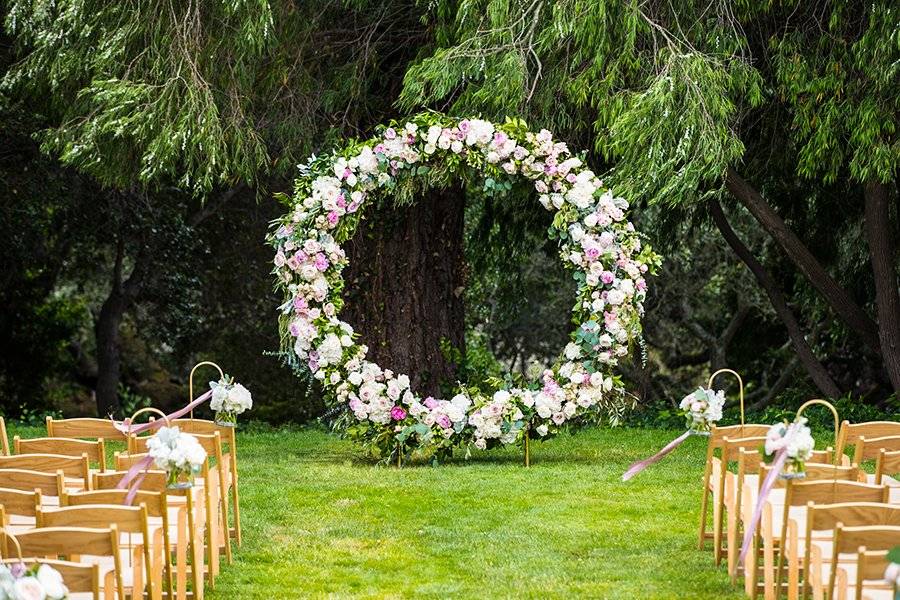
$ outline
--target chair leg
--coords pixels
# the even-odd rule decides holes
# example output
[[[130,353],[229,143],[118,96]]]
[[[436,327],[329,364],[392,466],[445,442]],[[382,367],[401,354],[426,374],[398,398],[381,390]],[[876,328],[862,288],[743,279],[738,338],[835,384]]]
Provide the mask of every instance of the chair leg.
[[[710,468],[709,464],[707,464],[703,482],[703,494],[701,502],[700,520],[699,529],[698,549],[703,550],[705,545],[708,507],[708,501],[710,492],[709,488]]]
[[[238,481],[237,471],[232,472],[232,483],[231,492],[232,508],[234,523],[235,535],[237,546],[240,547],[242,543],[241,522],[239,504]]]

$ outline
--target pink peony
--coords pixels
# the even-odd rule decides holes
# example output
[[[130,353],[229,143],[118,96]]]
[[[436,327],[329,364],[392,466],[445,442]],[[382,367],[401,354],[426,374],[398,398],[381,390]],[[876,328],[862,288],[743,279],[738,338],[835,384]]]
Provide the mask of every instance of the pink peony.
[[[434,399],[435,398],[428,396],[424,401],[425,406],[429,408],[429,409],[433,409],[440,405],[439,404],[438,401]]]
[[[389,128],[385,131],[384,135],[385,139],[390,140],[396,139],[397,135],[396,131],[392,128]]]
[[[392,407],[390,414],[392,419],[396,421],[401,421],[406,418],[407,414],[405,409],[399,406]]]
[[[445,429],[449,429],[452,425],[450,418],[446,415],[441,415],[436,418],[436,423],[441,427]]]
[[[315,261],[314,263],[317,270],[321,271],[325,271],[329,266],[329,262],[326,256],[322,253],[318,253],[315,257]]]
[[[328,222],[332,225],[336,224],[338,220],[339,216],[336,212],[332,211],[332,212],[328,213],[327,218]]]

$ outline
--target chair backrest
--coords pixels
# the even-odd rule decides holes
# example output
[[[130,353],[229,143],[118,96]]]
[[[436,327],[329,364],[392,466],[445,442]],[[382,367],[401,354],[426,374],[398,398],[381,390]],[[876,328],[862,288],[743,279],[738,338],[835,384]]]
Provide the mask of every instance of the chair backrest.
[[[60,500],[60,505],[67,507],[94,505],[107,505],[124,506],[128,490],[124,489],[103,489],[78,492],[64,493]],[[143,505],[146,509],[148,516],[168,518],[166,495],[163,491],[158,492],[143,490],[138,490],[135,494],[132,505],[137,506]]]
[[[867,460],[872,460],[876,458],[881,450],[890,451],[896,451],[900,450],[900,434],[896,435],[873,438],[866,436],[861,436],[856,440],[853,462],[859,464]]]
[[[839,523],[848,526],[880,525],[889,526],[900,526],[900,505],[871,502],[846,502],[831,504],[817,504],[810,501],[807,505],[806,523],[808,531],[819,531],[834,530]]]
[[[900,422],[892,421],[873,421],[853,424],[846,420],[841,423],[836,446],[836,450],[839,456],[850,446],[855,444],[861,435],[870,438],[900,435]]]
[[[42,508],[37,511],[37,527],[76,527],[103,528],[115,523],[119,531],[125,533],[146,533],[147,521],[147,509],[144,505],[129,506],[122,504],[109,504],[105,505],[89,505],[67,506],[56,508]]]
[[[14,515],[19,516],[32,517],[36,517],[36,510],[41,506],[42,496],[41,492],[38,490],[29,491],[6,488],[0,488],[0,506],[3,510],[4,516]],[[0,527],[9,523],[4,522],[0,522]]]
[[[16,564],[22,562],[29,568],[37,564],[50,566],[60,574],[66,587],[70,594],[91,594],[94,600],[101,600],[100,585],[100,568],[98,563],[90,564],[51,559],[24,559],[20,562],[18,558],[8,558],[0,561],[8,565]]]
[[[117,429],[112,419],[84,418],[77,418],[56,420],[48,416],[46,420],[47,436],[52,437],[79,438],[95,439],[102,438],[106,440],[124,441],[126,437],[124,433]]]
[[[105,473],[94,473],[92,480],[92,488],[99,490],[114,490],[128,472],[120,469],[120,471],[109,471]],[[166,489],[167,477],[165,471],[151,470],[143,473],[143,480],[139,488],[141,489],[157,491]]]
[[[861,546],[865,546],[869,550],[888,550],[900,545],[900,526],[883,526],[879,525],[850,527],[839,523],[834,532],[833,555],[852,553],[856,553]]]
[[[42,472],[24,469],[10,469],[2,468],[0,472],[0,485],[6,488],[28,491],[40,491],[42,494],[55,497],[60,496],[64,488],[64,474],[60,471],[53,473]]]
[[[794,482],[787,486],[784,503],[785,507],[796,506],[804,506],[811,502],[818,504],[825,504],[857,502],[888,503],[889,489],[885,486],[867,484],[855,481],[833,480],[821,480],[819,481]]]
[[[121,560],[119,549],[119,532],[114,524],[106,528],[60,527],[37,528],[19,533],[15,536],[21,548],[23,557],[41,559],[61,556],[84,555],[109,558],[113,560],[118,599],[125,600]],[[1,551],[4,557],[11,556],[8,550],[11,545],[4,533],[0,531]]]
[[[36,453],[75,456],[87,455],[89,460],[99,465],[101,470],[106,471],[106,464],[105,443],[103,437],[96,440],[83,440],[70,438],[52,437],[25,439],[15,436],[13,440],[13,449],[15,454]]]
[[[0,415],[0,455],[9,455],[9,445],[6,427],[4,418]]]
[[[889,563],[887,556],[888,550],[878,550],[870,551],[865,547],[861,547],[858,552],[856,561],[857,565],[856,594],[857,600],[862,600],[864,590],[875,589],[889,590],[890,588],[885,580],[885,572]]]
[[[62,471],[65,476],[83,479],[87,485],[90,473],[89,461],[86,453],[79,456],[68,456],[52,454],[21,454],[9,456],[0,456],[0,469],[23,469],[44,472],[53,472]]]
[[[876,465],[875,482],[879,484],[883,483],[883,477],[900,473],[900,450],[889,452],[882,450],[876,459]]]
[[[191,433],[191,435],[197,439],[200,444],[206,451],[209,458],[217,458],[221,463],[222,449],[222,438],[219,432],[217,431],[210,434]],[[137,436],[133,435],[128,437],[128,448],[129,454],[142,454],[148,452],[147,443],[153,436]]]
[[[856,482],[860,479],[858,467],[853,465],[849,466],[837,466],[830,464],[807,462],[805,465],[805,478],[798,480],[789,480],[776,479],[775,486],[779,488],[788,487],[792,484],[805,483],[824,481],[845,481]],[[762,487],[767,476],[772,468],[770,465],[761,465],[759,473],[759,487]]]
[[[717,448],[721,446],[725,438],[737,439],[742,438],[751,438],[760,437],[765,438],[771,426],[758,424],[746,424],[744,425],[737,425],[720,427],[715,425],[711,427],[709,439],[709,446]]]

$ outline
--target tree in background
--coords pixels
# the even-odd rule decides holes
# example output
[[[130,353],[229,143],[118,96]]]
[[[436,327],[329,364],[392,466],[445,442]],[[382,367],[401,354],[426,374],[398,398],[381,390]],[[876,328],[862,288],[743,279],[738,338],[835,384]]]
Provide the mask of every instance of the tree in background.
[[[809,330],[824,328],[834,344],[847,345],[860,360],[878,363],[882,383],[900,393],[900,305],[897,282],[897,215],[891,215],[900,149],[896,135],[899,104],[900,26],[892,3],[758,2],[702,2],[639,3],[566,1],[517,3],[483,0],[469,3],[439,2],[432,11],[438,22],[436,41],[407,72],[400,104],[409,108],[422,102],[441,103],[457,112],[479,111],[493,117],[514,113],[558,131],[569,140],[585,139],[614,164],[607,177],[619,194],[672,210],[658,220],[709,218],[769,299],[809,377],[824,395],[835,397],[845,389],[861,390],[858,374],[838,384],[810,342]],[[721,202],[734,199],[779,250],[768,262],[793,265],[789,278],[775,276],[733,228]]]
[[[168,272],[181,280],[179,298],[198,283],[189,258],[204,222],[248,188],[278,187],[308,152],[336,137],[367,128],[384,118],[404,71],[406,57],[423,34],[413,2],[327,2],[314,5],[289,2],[161,2],[10,2],[5,9],[5,27],[14,42],[2,89],[11,101],[43,117],[37,137],[44,151],[104,185],[102,204],[110,217],[94,224],[110,243],[96,258],[103,259],[107,272],[106,293],[94,320],[98,412],[103,415],[118,410],[123,319],[150,296],[167,296],[157,281]],[[354,304],[360,314],[376,312],[384,299],[370,296]],[[430,304],[424,309],[442,311],[442,304]]]

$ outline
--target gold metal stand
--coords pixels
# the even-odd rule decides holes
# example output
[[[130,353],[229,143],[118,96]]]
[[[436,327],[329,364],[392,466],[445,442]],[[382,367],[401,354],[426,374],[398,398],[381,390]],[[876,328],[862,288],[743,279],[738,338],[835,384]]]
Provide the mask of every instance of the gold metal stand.
[[[740,416],[740,421],[742,428],[745,423],[744,390],[744,385],[741,376],[736,371],[726,368],[716,370],[709,378],[707,387],[711,390],[714,379],[720,374],[727,373],[732,375],[737,379],[739,386]]]
[[[524,463],[526,468],[530,467],[530,462],[529,439],[529,429],[527,428],[525,429],[524,448]]]
[[[195,372],[199,367],[206,365],[214,367],[219,373],[220,379],[224,379],[224,373],[221,367],[215,363],[210,361],[203,361],[198,363],[191,369],[189,379],[189,394],[188,403],[193,402],[194,398],[193,387],[193,380]],[[190,419],[193,420],[193,409],[190,412]]]
[[[809,406],[816,404],[826,406],[832,413],[834,421],[834,442],[837,446],[837,442],[840,422],[838,412],[832,403],[822,399],[811,399],[800,406],[796,413],[795,420],[799,420],[803,411]],[[833,450],[833,465],[838,466],[840,462],[840,458],[836,450]]]

